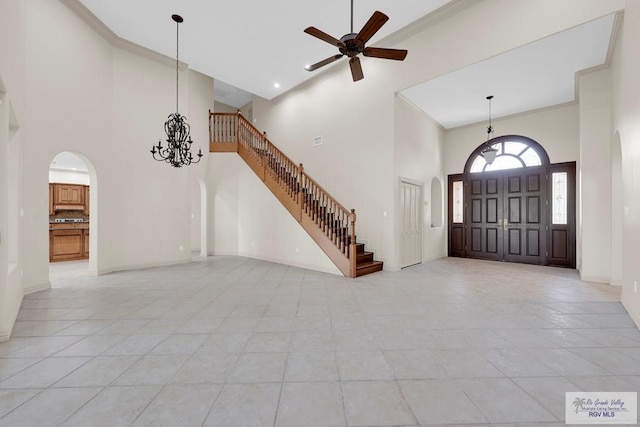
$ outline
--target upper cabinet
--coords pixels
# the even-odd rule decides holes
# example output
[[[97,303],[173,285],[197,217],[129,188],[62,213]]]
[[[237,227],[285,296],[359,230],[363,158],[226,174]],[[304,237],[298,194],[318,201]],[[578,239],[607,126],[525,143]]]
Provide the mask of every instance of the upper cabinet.
[[[54,183],[50,185],[50,215],[55,214],[55,211],[66,210],[78,210],[82,211],[88,215],[89,207],[88,209],[89,195],[89,186],[76,184],[70,184]]]
[[[55,204],[72,205],[84,205],[84,186],[80,185],[68,184],[56,184],[55,191]]]
[[[49,183],[49,216],[51,216],[55,214],[54,205],[54,184]]]
[[[84,186],[84,213],[87,215],[91,214],[90,213],[90,208],[89,210],[90,204],[90,187],[88,186]]]

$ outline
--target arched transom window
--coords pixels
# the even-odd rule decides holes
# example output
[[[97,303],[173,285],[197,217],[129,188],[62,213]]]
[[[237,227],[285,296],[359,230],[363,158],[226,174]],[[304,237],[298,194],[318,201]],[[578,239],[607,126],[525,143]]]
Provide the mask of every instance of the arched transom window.
[[[492,148],[497,150],[496,158],[492,164],[488,164],[481,153],[486,146],[486,143],[479,146],[472,154],[467,161],[465,168],[465,173],[477,173],[509,169],[547,165],[549,164],[549,159],[547,154],[543,147],[535,141],[526,137],[515,135],[508,135],[494,138],[490,141]]]

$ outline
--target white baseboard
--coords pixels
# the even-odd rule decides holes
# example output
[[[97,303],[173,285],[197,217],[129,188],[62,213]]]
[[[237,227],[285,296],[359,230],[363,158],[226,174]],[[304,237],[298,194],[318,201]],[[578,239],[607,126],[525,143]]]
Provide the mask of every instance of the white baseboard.
[[[638,328],[640,328],[640,311],[633,311],[631,308],[631,304],[627,302],[625,298],[623,298],[621,302],[623,306],[631,318]]]
[[[174,265],[186,264],[191,262],[191,258],[187,260],[179,261],[169,261],[153,263],[146,263],[125,265],[117,266],[98,270],[96,274],[101,275],[108,274],[114,272],[133,270]]]
[[[611,280],[609,277],[599,276],[590,276],[581,274],[580,276],[581,280],[587,282],[591,282],[605,284],[610,284]]]
[[[270,262],[280,264],[286,265],[320,272],[333,274],[343,276],[343,275],[338,268],[334,266],[334,269],[327,267],[302,263],[292,262],[288,260],[286,261],[268,257],[262,257],[251,254],[246,254],[240,253],[235,256],[238,256]]]
[[[0,343],[8,341],[10,338],[13,326],[13,323],[11,327],[9,330],[5,331],[0,331]]]
[[[0,343],[7,341],[10,339],[12,331],[16,321],[19,310],[21,306],[21,302],[20,304],[16,304],[16,307],[14,311],[9,318],[11,319],[11,323],[6,330],[4,330],[0,331]],[[19,299],[22,300],[22,298]]]
[[[437,255],[430,257],[427,258],[422,261],[424,263],[431,262],[440,259],[445,258],[448,256],[445,254],[440,254],[438,255]]]
[[[24,288],[24,295],[29,295],[38,292],[44,291],[50,289],[51,289],[51,282],[47,282],[42,284],[29,286]]]

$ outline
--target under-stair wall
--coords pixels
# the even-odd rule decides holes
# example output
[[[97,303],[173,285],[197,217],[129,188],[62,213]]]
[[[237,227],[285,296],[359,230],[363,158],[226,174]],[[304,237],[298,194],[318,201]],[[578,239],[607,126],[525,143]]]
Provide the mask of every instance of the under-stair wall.
[[[346,277],[355,277],[381,270],[382,263],[373,259],[373,253],[365,252],[364,245],[357,242],[355,230],[356,220],[355,210],[346,208],[336,200],[305,172],[302,164],[296,164],[277,148],[266,136],[258,130],[240,114],[218,113],[210,113],[210,152],[230,153],[237,152],[245,162],[292,216]]]

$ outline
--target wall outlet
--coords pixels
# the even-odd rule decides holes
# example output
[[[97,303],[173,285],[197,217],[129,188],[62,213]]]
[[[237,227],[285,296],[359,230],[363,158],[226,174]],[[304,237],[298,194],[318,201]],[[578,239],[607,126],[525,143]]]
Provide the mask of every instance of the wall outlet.
[[[297,255],[300,251],[300,249],[298,248],[296,248],[296,253]]]
[[[184,248],[181,244],[181,246],[179,246],[179,250],[182,251],[184,250]]]
[[[637,293],[637,281],[634,281],[634,293]]]

